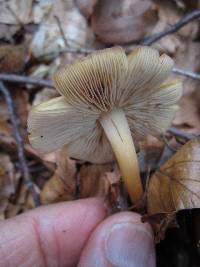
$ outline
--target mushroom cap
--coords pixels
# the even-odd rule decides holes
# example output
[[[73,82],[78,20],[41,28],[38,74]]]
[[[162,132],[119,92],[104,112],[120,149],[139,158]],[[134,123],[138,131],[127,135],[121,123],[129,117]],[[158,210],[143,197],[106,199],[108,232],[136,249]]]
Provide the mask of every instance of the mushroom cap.
[[[181,95],[181,83],[176,81],[168,82],[164,82],[171,72],[174,64],[172,59],[168,56],[164,54],[160,56],[156,50],[148,47],[138,47],[127,57],[121,47],[115,47],[98,51],[72,64],[57,72],[54,76],[54,83],[56,88],[62,96],[56,98],[36,106],[30,111],[28,121],[29,140],[33,147],[41,153],[48,153],[56,150],[66,144],[69,155],[75,158],[97,163],[104,163],[114,160],[112,149],[100,124],[99,119],[108,112],[114,109],[120,109],[124,111],[127,118],[134,142],[136,143],[148,134],[157,135],[164,132],[169,126],[177,109],[177,102]]]

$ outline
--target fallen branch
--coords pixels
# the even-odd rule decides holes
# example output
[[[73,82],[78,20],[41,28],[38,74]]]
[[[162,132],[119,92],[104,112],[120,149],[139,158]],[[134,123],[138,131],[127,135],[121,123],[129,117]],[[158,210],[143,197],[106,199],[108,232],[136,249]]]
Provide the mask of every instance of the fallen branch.
[[[30,178],[29,170],[27,164],[24,151],[24,145],[23,140],[20,133],[19,126],[18,118],[16,114],[13,101],[11,95],[9,91],[1,81],[0,82],[0,91],[3,95],[5,99],[7,105],[8,111],[11,121],[17,146],[19,163],[20,164],[20,168],[23,180],[27,188],[31,194],[34,202],[35,206],[39,206],[40,204],[40,199]]]
[[[172,34],[176,32],[187,24],[191,22],[196,19],[200,18],[200,9],[196,10],[194,10],[194,11],[188,14],[182,18],[175,24],[171,26],[167,29],[161,32],[157,33],[145,38],[141,43],[143,45],[148,45],[148,46],[152,44],[166,36]]]

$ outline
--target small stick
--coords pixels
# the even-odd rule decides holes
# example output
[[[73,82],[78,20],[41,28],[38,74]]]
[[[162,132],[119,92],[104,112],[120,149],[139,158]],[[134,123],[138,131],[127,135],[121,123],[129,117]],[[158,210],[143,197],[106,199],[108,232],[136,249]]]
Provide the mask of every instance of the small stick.
[[[170,145],[165,135],[162,135],[162,139],[164,143],[170,151],[175,153],[176,152],[178,151]]]
[[[188,141],[195,137],[195,135],[188,133],[185,132],[174,127],[172,127],[168,129],[167,132],[170,133],[170,134],[175,136],[186,140],[187,141]]]
[[[39,206],[40,204],[40,199],[30,178],[29,170],[27,164],[24,151],[24,145],[23,140],[20,133],[18,119],[15,110],[13,101],[11,95],[9,91],[1,81],[0,82],[0,91],[3,95],[6,101],[7,106],[9,115],[10,117],[14,133],[18,151],[18,155],[20,166],[21,173],[23,178],[24,182],[32,196],[35,206]]]
[[[148,46],[154,43],[160,39],[168,35],[172,34],[176,32],[187,24],[191,22],[196,19],[200,18],[200,9],[197,9],[192,12],[181,18],[178,22],[171,26],[167,29],[161,32],[154,34],[151,36],[145,38],[141,43],[141,44],[145,45],[149,45]]]
[[[35,78],[21,75],[12,74],[8,74],[0,73],[0,80],[3,81],[15,83],[25,83],[39,86],[44,87],[54,88],[53,84],[50,80],[42,79]]]
[[[178,74],[176,75],[180,75],[191,78],[198,80],[200,80],[200,74],[192,72],[192,71],[180,69],[178,68],[173,68],[173,73]]]
[[[61,24],[60,20],[58,16],[54,15],[54,17],[56,21],[61,35],[63,40],[66,47],[68,47],[68,42],[65,36],[65,34],[61,25]]]

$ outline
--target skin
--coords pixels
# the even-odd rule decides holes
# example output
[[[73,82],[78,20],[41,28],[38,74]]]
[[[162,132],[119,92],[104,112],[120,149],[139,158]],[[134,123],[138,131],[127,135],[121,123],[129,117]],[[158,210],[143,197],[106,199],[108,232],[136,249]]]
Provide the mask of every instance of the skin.
[[[155,262],[153,240],[150,226],[147,224],[142,224],[139,215],[131,212],[123,212],[107,217],[102,199],[87,199],[70,202],[55,204],[39,208],[7,220],[0,223],[0,267],[12,267],[16,266],[27,267],[73,267],[77,266],[82,267],[99,266],[103,267],[122,266],[155,267]],[[124,263],[117,263],[119,258],[114,265],[113,262],[115,255],[108,255],[110,242],[114,237],[114,243],[126,248],[125,252],[133,249],[135,251],[143,251],[143,256],[136,256],[142,254],[137,252],[132,260],[132,265],[126,264],[130,260],[121,256],[120,259]],[[117,228],[117,235],[113,234],[108,237],[108,233],[114,233]],[[117,250],[122,248],[115,247],[118,255]],[[125,225],[124,231],[122,231],[124,226]],[[128,252],[127,257],[130,256]]]

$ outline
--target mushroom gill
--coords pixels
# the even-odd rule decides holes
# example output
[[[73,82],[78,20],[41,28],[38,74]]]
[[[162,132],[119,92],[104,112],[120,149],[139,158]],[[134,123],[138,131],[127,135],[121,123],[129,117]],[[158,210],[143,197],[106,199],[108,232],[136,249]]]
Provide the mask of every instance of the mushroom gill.
[[[57,72],[54,76],[54,80],[55,86],[62,96],[35,107],[30,113],[28,121],[28,127],[30,134],[29,139],[32,145],[41,152],[48,152],[53,151],[66,144],[69,155],[75,158],[87,160],[92,162],[101,163],[110,161],[114,158],[112,150],[117,160],[123,177],[132,201],[135,202],[141,198],[143,192],[140,175],[134,143],[136,143],[148,133],[156,135],[164,132],[171,122],[177,108],[176,104],[181,94],[181,84],[175,81],[173,82],[163,83],[170,73],[173,67],[173,60],[166,55],[161,55],[154,49],[147,47],[141,47],[135,48],[128,58],[120,47],[118,47],[102,50],[90,55],[85,58],[74,63]]]

